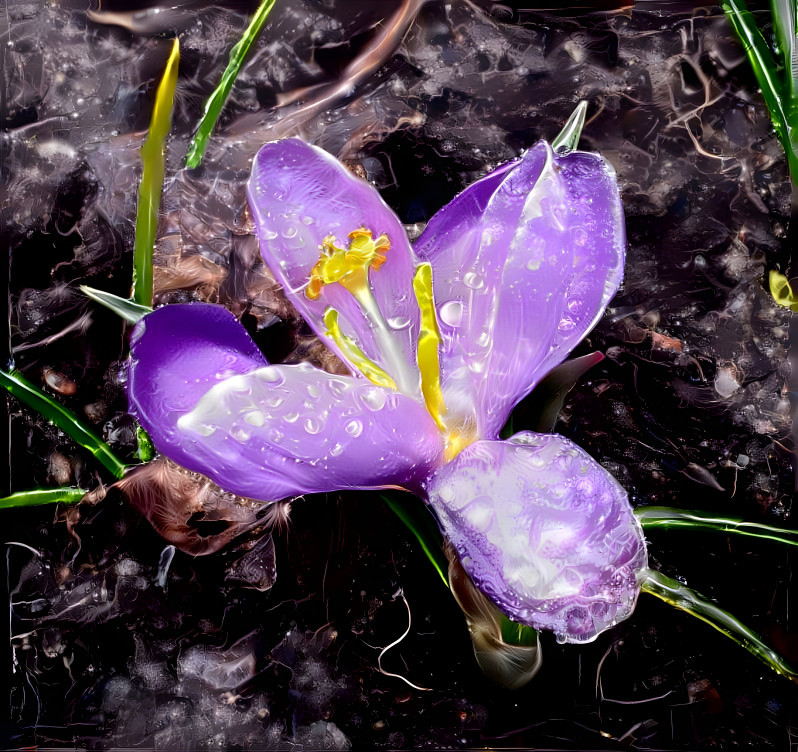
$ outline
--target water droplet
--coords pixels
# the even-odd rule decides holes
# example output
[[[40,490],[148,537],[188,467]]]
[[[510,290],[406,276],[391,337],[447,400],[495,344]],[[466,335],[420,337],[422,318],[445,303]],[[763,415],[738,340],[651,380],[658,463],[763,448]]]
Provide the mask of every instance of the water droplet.
[[[283,228],[282,233],[283,237],[288,239],[293,238],[297,235],[298,230],[297,230],[296,226],[292,225],[287,225]]]
[[[410,325],[410,319],[406,317],[402,316],[396,316],[388,319],[388,323],[391,328],[395,330],[400,330],[406,328]]]
[[[261,239],[266,240],[272,240],[278,237],[278,233],[274,231],[267,229],[262,229],[260,235]]]
[[[254,376],[262,381],[272,384],[277,384],[283,382],[283,376],[277,368],[270,366],[258,369],[253,372]]]
[[[456,327],[461,324],[463,312],[463,305],[461,301],[453,300],[445,303],[440,307],[439,312],[441,320],[449,326]]]
[[[230,436],[238,442],[243,443],[248,442],[251,436],[251,433],[243,427],[238,425],[231,428],[230,432]]]
[[[574,329],[576,325],[574,321],[568,316],[563,316],[559,323],[558,328],[561,332],[566,332],[570,331]]]
[[[379,411],[384,407],[386,400],[386,394],[384,390],[375,387],[364,389],[361,393],[361,399],[366,407],[373,411]]]
[[[341,380],[337,379],[331,379],[328,383],[329,390],[334,397],[338,398],[342,397],[349,387],[347,383]]]
[[[487,347],[490,343],[491,339],[489,331],[485,330],[481,332],[476,341],[480,347]]]
[[[244,419],[249,424],[254,426],[259,427],[263,425],[265,420],[263,413],[259,410],[255,410],[245,414]]]
[[[483,289],[485,282],[482,276],[478,274],[473,272],[469,272],[464,276],[463,281],[465,285],[471,289],[476,290]]]
[[[568,300],[567,307],[570,313],[577,315],[580,311],[583,305],[583,299],[574,297]]]
[[[321,394],[321,390],[319,386],[315,384],[308,384],[307,387],[307,391],[309,395],[313,398],[318,398]]]
[[[329,451],[329,455],[335,457],[339,456],[343,451],[343,447],[340,443],[336,443]]]
[[[583,228],[579,227],[574,230],[573,237],[573,241],[575,245],[580,246],[585,246],[588,240],[588,235],[587,231]]]
[[[357,438],[362,432],[363,428],[363,424],[358,420],[352,420],[347,424],[345,429],[348,434],[354,438]]]
[[[284,401],[282,397],[272,396],[267,398],[266,403],[269,407],[276,408],[283,404]]]
[[[286,414],[283,418],[285,422],[290,423],[295,423],[299,417],[299,413],[294,411]]]
[[[303,216],[301,222],[306,225],[310,225],[314,223],[314,218],[310,216]]]
[[[278,444],[282,441],[284,437],[283,433],[276,429],[272,429],[269,433],[269,440],[271,443]]]
[[[320,431],[322,426],[321,422],[313,418],[309,418],[305,420],[304,425],[305,430],[308,434],[315,435]]]

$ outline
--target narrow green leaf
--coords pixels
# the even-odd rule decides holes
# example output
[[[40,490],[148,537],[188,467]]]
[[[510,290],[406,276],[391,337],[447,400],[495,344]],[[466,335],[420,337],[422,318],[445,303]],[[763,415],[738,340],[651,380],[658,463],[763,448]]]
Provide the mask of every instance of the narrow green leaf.
[[[7,372],[0,370],[0,384],[14,397],[49,420],[80,445],[94,455],[100,463],[116,477],[121,479],[126,467],[113,453],[108,445],[86,426],[69,410],[51,398],[25,379],[17,371]]]
[[[759,538],[794,546],[798,546],[798,531],[781,529],[776,527],[757,523],[746,522],[741,519],[713,515],[709,513],[665,507],[639,507],[633,511],[645,530],[660,528],[664,529],[679,528],[706,529],[743,536]]]
[[[731,639],[778,673],[794,681],[798,679],[797,670],[771,648],[764,643],[760,637],[731,614],[715,605],[696,592],[677,581],[653,570],[645,570],[641,584],[642,590],[655,596],[678,609],[682,610],[703,621]]]
[[[792,132],[796,125],[794,118],[790,116],[790,85],[784,80],[779,79],[778,71],[779,67],[766,40],[756,26],[754,18],[747,9],[743,0],[721,0],[721,4],[728,20],[739,37],[742,43],[760,88],[778,137],[785,151],[793,183],[798,182],[798,154],[791,138]],[[791,77],[791,70],[787,75]]]
[[[156,455],[155,449],[151,439],[146,431],[141,426],[137,426],[136,430],[136,434],[138,446],[136,456],[144,463],[151,461]]]
[[[414,535],[428,558],[446,586],[449,587],[449,583],[447,573],[449,565],[442,547],[442,536],[429,512],[420,500],[414,497],[408,497],[401,502],[385,494],[380,494],[381,498],[408,528]]]
[[[186,166],[193,169],[200,165],[209,139],[245,59],[252,45],[260,33],[274,5],[277,0],[264,0],[258,8],[238,43],[231,50],[228,63],[220,82],[207,101],[196,133],[190,144],[186,159]]]
[[[576,108],[557,137],[551,143],[552,149],[555,153],[562,154],[567,154],[577,149],[581,133],[584,127],[588,102],[583,100],[578,103]]]
[[[66,503],[76,503],[88,492],[78,488],[58,488],[56,489],[35,489],[30,491],[18,492],[6,497],[0,498],[0,509],[43,505],[61,502]]]
[[[150,306],[141,305],[129,299],[123,298],[110,293],[87,286],[81,284],[80,289],[85,295],[109,309],[128,322],[132,324],[136,323],[153,310]]]
[[[778,47],[782,60],[783,74],[786,84],[786,90],[794,104],[796,98],[798,81],[798,49],[796,45],[796,0],[771,0],[771,11]]]
[[[157,90],[148,135],[141,149],[142,173],[139,189],[134,250],[134,268],[133,301],[141,305],[152,305],[153,283],[152,261],[164,176],[164,154],[165,142],[171,127],[171,120],[179,63],[179,43],[176,38],[163,75]]]

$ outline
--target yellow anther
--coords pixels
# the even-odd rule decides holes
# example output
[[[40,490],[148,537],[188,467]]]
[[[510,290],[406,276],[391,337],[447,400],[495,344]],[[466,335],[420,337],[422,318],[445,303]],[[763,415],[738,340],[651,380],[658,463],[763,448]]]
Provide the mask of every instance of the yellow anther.
[[[339,320],[339,311],[329,306],[325,311],[323,319],[328,334],[333,340],[350,363],[356,367],[366,378],[376,385],[397,390],[396,383],[388,374],[365,355],[355,342],[341,331]]]
[[[413,280],[413,288],[420,312],[420,327],[417,350],[417,362],[421,378],[421,389],[428,411],[440,428],[445,431],[444,417],[447,412],[441,388],[439,349],[441,338],[435,311],[432,284],[432,266],[428,263],[423,263],[416,270]]]
[[[308,285],[305,291],[306,297],[313,300],[318,299],[325,284],[339,283],[357,298],[368,289],[368,269],[378,270],[386,260],[386,255],[390,247],[390,239],[384,234],[373,240],[372,231],[362,228],[349,233],[349,249],[338,248],[335,244],[335,238],[331,235],[323,239],[321,256],[312,269]]]

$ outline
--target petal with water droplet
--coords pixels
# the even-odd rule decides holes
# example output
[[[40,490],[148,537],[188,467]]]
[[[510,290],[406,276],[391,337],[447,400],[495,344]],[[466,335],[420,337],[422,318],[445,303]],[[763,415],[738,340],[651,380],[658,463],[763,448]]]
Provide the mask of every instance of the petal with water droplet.
[[[595,324],[618,287],[622,277],[625,237],[621,205],[613,170],[601,156],[583,152],[555,155],[548,144],[540,142],[518,161],[502,167],[469,187],[433,217],[414,247],[419,257],[432,263],[435,299],[448,307],[439,318],[443,342],[441,358],[444,399],[453,414],[476,421],[480,436],[495,437],[515,404],[552,368],[561,362]],[[461,304],[457,317],[449,316],[456,301]]]

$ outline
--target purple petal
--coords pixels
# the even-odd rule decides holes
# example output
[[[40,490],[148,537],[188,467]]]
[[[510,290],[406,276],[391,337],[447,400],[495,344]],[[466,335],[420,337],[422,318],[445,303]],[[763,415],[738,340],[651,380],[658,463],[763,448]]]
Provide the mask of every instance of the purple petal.
[[[226,489],[251,498],[276,499],[291,495],[340,489],[400,487],[415,491],[440,461],[443,443],[439,430],[421,403],[398,392],[373,385],[361,378],[334,376],[307,364],[270,366],[227,379],[211,388],[190,413],[179,419],[180,443],[202,468],[198,470]]]
[[[481,437],[495,437],[514,405],[585,336],[599,318],[621,281],[625,240],[621,205],[612,168],[599,156],[582,152],[556,156],[547,143],[541,141],[518,161],[496,171],[466,190],[432,219],[416,246],[418,256],[431,261],[443,343],[441,359],[444,396],[448,409],[463,422],[476,421]]]
[[[412,290],[414,259],[404,228],[373,187],[347,170],[344,166],[324,151],[294,138],[266,144],[256,156],[248,189],[248,195],[264,260],[304,318],[335,352],[347,360],[328,336],[321,316],[329,305],[339,311],[342,330],[356,341],[365,354],[389,373],[406,392],[418,392],[414,345],[418,325],[418,312]],[[390,249],[382,268],[370,270],[369,277],[378,309],[390,328],[396,354],[394,362],[386,356],[384,342],[381,350],[374,333],[375,322],[369,320],[351,295],[339,284],[325,285],[318,300],[309,300],[303,292],[321,252],[322,241],[328,236],[334,236],[339,247],[348,247],[348,234],[361,228],[370,230],[374,239],[384,233],[390,239]],[[396,360],[405,374],[397,374]]]
[[[128,390],[131,411],[139,418],[159,451],[185,466],[189,466],[170,453],[169,448],[178,443],[177,420],[192,409],[206,392],[219,381],[232,375],[246,373],[269,364],[241,325],[227,309],[217,305],[197,303],[165,306],[148,315],[134,328],[131,340],[131,362]]]
[[[427,485],[429,499],[471,579],[512,619],[538,628],[555,631],[559,639],[571,642],[587,642],[632,613],[639,589],[637,578],[648,562],[642,530],[633,513],[624,490],[611,475],[575,444],[559,435],[522,432],[507,441],[480,441],[471,445],[433,475]]]
[[[354,377],[334,376],[308,365],[270,367],[236,319],[222,307],[200,304],[166,306],[147,316],[134,330],[129,388],[130,406],[150,435],[157,449],[180,465],[209,477],[226,490],[247,497],[272,501],[298,494],[348,488],[372,488],[394,486],[415,490],[440,461],[443,446],[440,433],[421,402]]]

